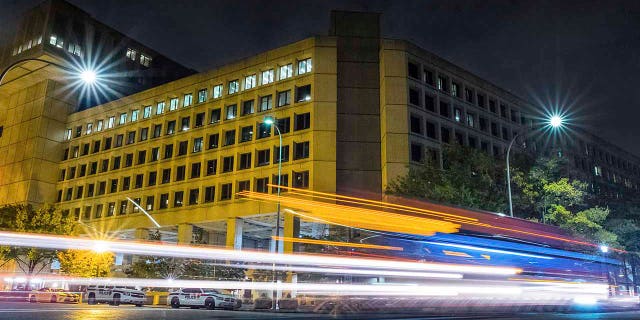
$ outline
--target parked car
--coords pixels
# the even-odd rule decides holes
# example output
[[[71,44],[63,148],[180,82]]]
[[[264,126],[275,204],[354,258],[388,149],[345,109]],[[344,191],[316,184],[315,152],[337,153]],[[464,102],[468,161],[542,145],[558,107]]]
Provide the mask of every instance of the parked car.
[[[79,303],[80,299],[80,294],[76,293],[69,292],[63,289],[49,288],[40,288],[42,289],[32,291],[29,295],[28,301],[32,303],[40,302],[63,303]]]
[[[233,310],[236,309],[237,303],[236,298],[232,296],[220,293],[219,291],[211,289],[197,288],[182,288],[170,293],[167,299],[167,304],[174,308],[179,308],[183,306],[194,308],[201,308],[203,307],[212,310],[216,308]]]
[[[88,286],[86,294],[88,304],[106,303],[117,306],[121,304],[132,304],[138,307],[142,306],[146,301],[146,295],[142,290],[138,290],[133,287],[102,285],[94,286]]]

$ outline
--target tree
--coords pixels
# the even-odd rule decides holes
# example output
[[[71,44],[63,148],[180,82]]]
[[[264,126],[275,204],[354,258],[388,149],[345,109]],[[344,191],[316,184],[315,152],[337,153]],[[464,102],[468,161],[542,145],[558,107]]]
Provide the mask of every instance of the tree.
[[[0,208],[0,228],[17,232],[24,232],[65,235],[71,234],[74,226],[74,222],[72,218],[58,210],[54,207],[49,205],[45,205],[35,210],[31,205],[10,205]],[[50,265],[53,260],[57,258],[56,251],[36,248],[18,247],[2,247],[4,261],[14,261],[19,269],[28,276],[37,274]]]
[[[58,252],[58,259],[60,263],[60,269],[61,273],[74,276],[83,277],[108,277],[111,273],[111,268],[114,262],[114,254],[107,252],[103,253],[99,253],[89,250],[68,250],[63,252]]]
[[[390,183],[386,193],[418,198],[422,198],[437,202],[490,211],[503,211],[505,207],[505,201],[503,183],[502,167],[495,162],[493,158],[482,152],[475,149],[454,144],[445,146],[443,150],[443,168],[440,168],[440,164],[432,160],[427,161],[422,165],[409,167],[407,174],[397,178]]]

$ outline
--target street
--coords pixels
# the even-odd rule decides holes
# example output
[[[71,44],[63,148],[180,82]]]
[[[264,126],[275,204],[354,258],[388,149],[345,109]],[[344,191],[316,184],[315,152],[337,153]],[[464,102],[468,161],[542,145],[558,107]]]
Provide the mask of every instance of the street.
[[[640,311],[630,312],[604,313],[586,313],[566,314],[552,313],[500,314],[445,316],[440,315],[436,316],[425,314],[405,314],[401,315],[395,314],[384,315],[378,314],[344,315],[339,316],[324,314],[280,313],[276,315],[268,312],[236,311],[189,309],[171,309],[163,306],[149,307],[120,306],[116,307],[105,305],[89,306],[89,305],[37,303],[33,304],[18,302],[0,302],[0,319],[25,319],[70,320],[115,319],[119,320],[132,319],[174,319],[178,320],[185,319],[417,319],[438,319],[443,320],[452,319],[502,319],[506,320],[517,319],[556,319],[560,320],[583,319],[640,319]]]

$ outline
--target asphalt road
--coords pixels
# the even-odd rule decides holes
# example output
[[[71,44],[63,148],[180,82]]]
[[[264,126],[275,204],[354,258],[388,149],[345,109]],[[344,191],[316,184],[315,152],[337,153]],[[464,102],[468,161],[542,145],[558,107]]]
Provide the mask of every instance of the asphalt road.
[[[86,305],[41,303],[33,304],[18,302],[0,302],[0,319],[35,319],[58,320],[117,320],[170,319],[174,320],[193,319],[285,319],[293,320],[302,319],[375,319],[434,320],[451,320],[496,319],[508,320],[525,319],[576,320],[613,319],[640,319],[640,311],[611,313],[579,313],[575,314],[535,313],[510,315],[498,314],[454,316],[436,316],[411,314],[403,315],[392,315],[376,314],[336,316],[332,315],[316,314],[285,313],[277,314],[265,312],[206,310],[180,309],[176,310],[160,306],[152,307],[138,307],[124,305],[117,307],[105,305],[90,306]]]

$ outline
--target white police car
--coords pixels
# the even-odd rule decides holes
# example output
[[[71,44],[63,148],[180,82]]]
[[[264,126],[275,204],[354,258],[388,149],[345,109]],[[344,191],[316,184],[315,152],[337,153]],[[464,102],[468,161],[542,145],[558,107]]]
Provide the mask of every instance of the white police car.
[[[236,299],[232,296],[220,293],[220,292],[212,289],[196,288],[182,288],[170,293],[167,299],[167,304],[174,308],[186,307],[197,308],[205,307],[212,310],[216,308],[227,309],[235,309],[236,305]]]

